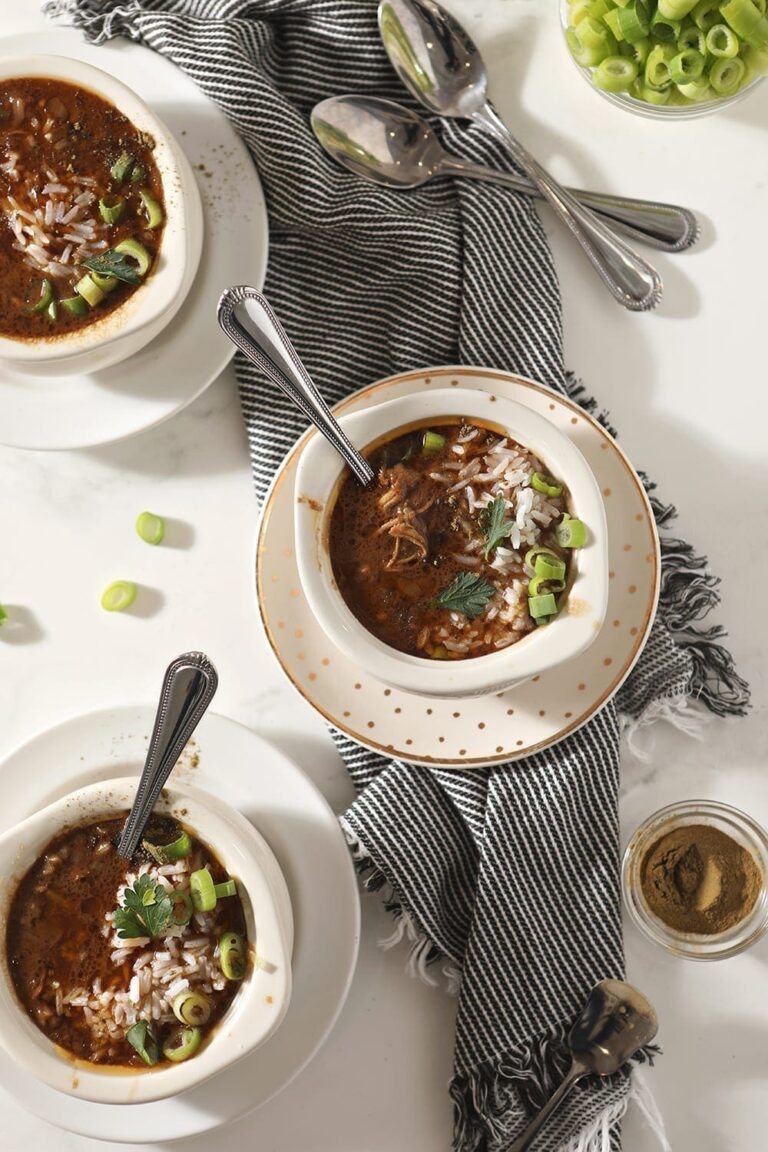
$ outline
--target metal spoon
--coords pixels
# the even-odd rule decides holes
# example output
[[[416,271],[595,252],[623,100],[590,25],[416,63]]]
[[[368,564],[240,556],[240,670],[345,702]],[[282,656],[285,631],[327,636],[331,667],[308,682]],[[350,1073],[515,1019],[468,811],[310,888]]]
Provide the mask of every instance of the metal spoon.
[[[524,1152],[532,1145],[544,1124],[556,1112],[579,1081],[590,1074],[605,1077],[614,1074],[640,1049],[653,1040],[658,1028],[655,1010],[641,993],[631,985],[619,980],[603,980],[593,988],[579,1017],[570,1032],[568,1042],[572,1057],[571,1066],[565,1078],[544,1107],[521,1135],[505,1152]]]
[[[236,346],[275,384],[289,397],[343,458],[359,481],[365,486],[374,480],[373,469],[345,435],[310,376],[264,295],[251,287],[237,286],[225,290],[219,300],[217,313],[220,326]]]
[[[189,652],[179,656],[170,664],[165,673],[153,731],[145,764],[139,782],[136,797],[117,846],[118,855],[128,859],[132,858],[139,844],[161,791],[187,743],[213,698],[218,685],[218,674],[208,657],[199,652]]]
[[[506,186],[537,198],[543,198],[540,189],[532,182],[516,174],[476,164],[446,152],[429,124],[415,112],[393,101],[367,95],[343,95],[326,99],[316,104],[311,117],[312,127],[320,144],[331,157],[358,176],[389,187],[415,188],[441,176],[462,176]],[[699,225],[693,213],[679,206],[574,189],[568,189],[580,202],[613,222],[614,226],[635,239],[667,252],[680,252],[694,244],[699,236]]]
[[[560,185],[511,133],[488,100],[488,76],[479,51],[463,27],[434,0],[380,0],[379,25],[384,47],[399,77],[412,94],[433,113],[452,118],[468,119],[501,142],[537,187],[579,244],[615,299],[630,310],[643,311],[655,308],[664,289],[659,274],[613,231],[603,219],[581,204],[571,193]]]

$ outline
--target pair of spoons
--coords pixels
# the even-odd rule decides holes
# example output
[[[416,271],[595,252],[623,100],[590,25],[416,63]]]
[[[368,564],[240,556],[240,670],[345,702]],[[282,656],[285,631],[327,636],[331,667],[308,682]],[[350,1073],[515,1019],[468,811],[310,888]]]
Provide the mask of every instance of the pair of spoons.
[[[618,1072],[631,1057],[654,1038],[657,1028],[656,1014],[648,1001],[632,986],[617,980],[603,980],[595,986],[568,1037],[571,1065],[564,1079],[543,1108],[506,1152],[526,1152],[550,1117],[558,1110],[578,1082],[588,1076],[606,1077]],[[164,785],[212,699],[218,683],[216,670],[206,656],[199,652],[189,652],[177,657],[166,670],[145,767],[141,775],[135,800],[118,845],[118,853],[128,860],[134,855]]]
[[[517,139],[499,117],[488,98],[488,76],[481,54],[464,28],[434,0],[380,0],[379,27],[384,47],[398,75],[411,94],[433,114],[469,121],[501,142],[527,178],[470,163],[445,152],[428,124],[415,113],[391,101],[369,96],[340,96],[321,101],[312,112],[312,126],[321,145],[336,160],[359,176],[393,187],[415,187],[437,176],[465,176],[505,185],[546,200],[582,248],[611,294],[628,309],[642,311],[656,307],[663,290],[658,272],[617,234],[617,230],[662,250],[677,252],[689,247],[698,238],[698,222],[690,211],[676,206],[563,188]]]

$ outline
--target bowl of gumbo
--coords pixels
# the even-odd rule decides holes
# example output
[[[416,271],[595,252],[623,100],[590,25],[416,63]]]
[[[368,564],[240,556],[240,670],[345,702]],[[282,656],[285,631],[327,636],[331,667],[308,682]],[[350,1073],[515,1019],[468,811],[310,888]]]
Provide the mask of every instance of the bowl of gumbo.
[[[299,568],[305,592],[318,620],[335,643],[363,667],[394,686],[426,694],[457,695],[498,691],[576,655],[592,641],[602,621],[607,593],[605,517],[599,490],[586,461],[568,436],[537,412],[488,393],[454,389],[413,394],[342,418],[341,423],[374,468],[375,480],[368,488],[360,485],[319,436],[313,436],[302,454],[297,473],[296,539]]]

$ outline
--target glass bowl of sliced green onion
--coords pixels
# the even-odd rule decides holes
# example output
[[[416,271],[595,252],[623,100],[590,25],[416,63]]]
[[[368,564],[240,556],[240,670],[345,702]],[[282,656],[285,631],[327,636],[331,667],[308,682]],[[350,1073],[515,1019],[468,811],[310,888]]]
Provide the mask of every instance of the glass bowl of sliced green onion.
[[[683,119],[704,115],[732,104],[748,93],[768,72],[768,0],[561,0],[561,18],[569,54],[591,85],[614,104],[639,114],[660,119]]]

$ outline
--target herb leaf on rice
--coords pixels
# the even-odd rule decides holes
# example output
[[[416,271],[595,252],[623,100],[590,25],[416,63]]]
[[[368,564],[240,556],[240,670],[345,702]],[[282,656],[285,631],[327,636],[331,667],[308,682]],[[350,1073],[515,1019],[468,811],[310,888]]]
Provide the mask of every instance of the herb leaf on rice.
[[[122,906],[115,910],[113,923],[118,936],[125,939],[148,937],[152,938],[162,935],[174,922],[173,904],[164,886],[155,883],[151,877],[145,874],[139,877],[133,886],[125,889],[122,899]]]
[[[479,523],[485,537],[484,558],[489,561],[492,552],[505,539],[514,523],[506,518],[507,503],[504,497],[499,495],[480,512]]]
[[[474,573],[461,573],[431,601],[430,607],[457,612],[472,620],[482,613],[497,591],[496,586],[481,575]]]

